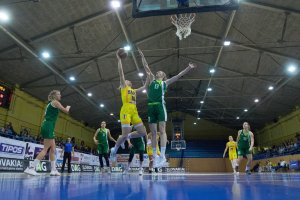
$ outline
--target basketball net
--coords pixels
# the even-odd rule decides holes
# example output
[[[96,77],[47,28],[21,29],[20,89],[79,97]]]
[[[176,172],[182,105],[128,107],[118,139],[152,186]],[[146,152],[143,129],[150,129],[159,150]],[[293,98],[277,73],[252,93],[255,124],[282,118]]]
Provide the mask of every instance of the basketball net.
[[[184,38],[185,38],[191,34],[191,25],[195,20],[195,18],[196,14],[194,13],[190,14],[185,14],[173,15],[171,16],[171,20],[172,24],[176,26],[177,30],[176,34],[179,38],[181,41],[183,37]]]
[[[176,150],[179,151],[181,150],[181,144],[176,144]]]

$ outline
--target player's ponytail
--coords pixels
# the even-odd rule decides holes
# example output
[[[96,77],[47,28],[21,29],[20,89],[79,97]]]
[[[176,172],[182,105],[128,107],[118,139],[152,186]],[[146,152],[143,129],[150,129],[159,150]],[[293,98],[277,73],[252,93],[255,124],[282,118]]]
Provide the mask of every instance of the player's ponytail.
[[[56,90],[52,90],[49,94],[48,97],[48,101],[52,101],[57,99],[55,97],[57,93],[61,91]]]

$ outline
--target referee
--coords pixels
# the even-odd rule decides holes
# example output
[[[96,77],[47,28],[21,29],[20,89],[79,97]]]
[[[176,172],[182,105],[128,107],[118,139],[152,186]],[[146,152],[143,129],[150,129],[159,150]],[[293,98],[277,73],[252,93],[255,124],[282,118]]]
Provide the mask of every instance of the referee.
[[[66,144],[65,142],[64,148],[62,152],[61,157],[63,154],[63,162],[61,170],[62,174],[64,171],[65,165],[67,158],[68,160],[68,173],[71,173],[72,169],[71,171],[71,152],[73,157],[74,157],[74,148],[71,142],[71,138],[68,138]]]

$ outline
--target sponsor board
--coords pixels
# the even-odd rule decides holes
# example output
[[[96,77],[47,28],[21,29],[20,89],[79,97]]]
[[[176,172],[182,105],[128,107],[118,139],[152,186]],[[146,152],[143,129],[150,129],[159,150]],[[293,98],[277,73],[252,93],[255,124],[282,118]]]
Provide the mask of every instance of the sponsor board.
[[[93,166],[89,165],[81,165],[81,171],[84,172],[94,172],[94,170]]]
[[[16,140],[3,137],[0,137],[0,157],[8,158],[23,159],[25,159],[24,158],[26,143],[21,141]]]
[[[37,156],[43,149],[44,146],[40,144],[31,143],[27,142],[26,144],[26,148],[24,158],[28,160],[34,160]],[[49,160],[49,153],[47,153],[44,159],[47,160]]]
[[[185,173],[185,168],[180,168],[168,167],[164,168],[165,167],[161,168],[163,173]]]
[[[7,158],[0,158],[0,171],[8,171],[19,172],[23,172],[24,170],[24,160],[19,159]]]
[[[94,166],[96,165],[93,166],[94,172],[100,172],[100,166]]]
[[[111,167],[111,172],[114,173],[118,173],[123,172],[123,168],[121,167]]]
[[[71,164],[72,173],[73,172],[81,172],[81,166],[78,164]]]

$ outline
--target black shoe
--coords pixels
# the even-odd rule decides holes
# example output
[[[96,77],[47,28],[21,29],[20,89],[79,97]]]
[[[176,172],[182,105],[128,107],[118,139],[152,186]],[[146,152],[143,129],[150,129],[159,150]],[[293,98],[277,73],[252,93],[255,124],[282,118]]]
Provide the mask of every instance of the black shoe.
[[[246,170],[246,174],[249,175],[251,175],[251,171],[250,170]]]

